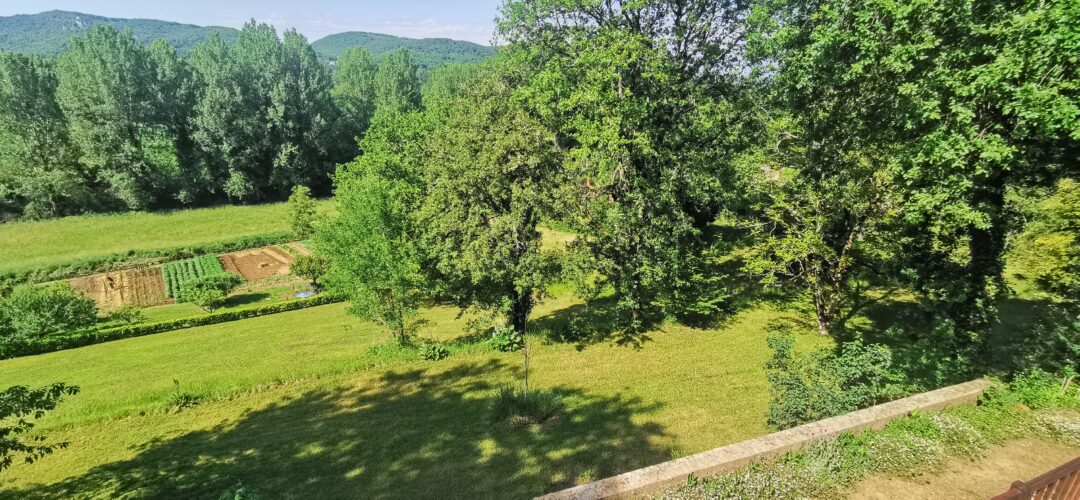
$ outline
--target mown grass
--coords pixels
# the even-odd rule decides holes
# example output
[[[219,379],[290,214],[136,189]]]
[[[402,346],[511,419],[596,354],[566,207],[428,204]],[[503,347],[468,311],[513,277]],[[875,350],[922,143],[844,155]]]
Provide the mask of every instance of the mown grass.
[[[69,217],[49,220],[0,224],[0,242],[3,242],[4,252],[0,253],[0,274],[17,272],[108,256],[119,253],[202,245],[243,237],[274,233],[288,229],[286,203],[244,206],[227,206],[156,213],[135,212],[131,213]],[[332,203],[322,200],[318,206],[323,213],[331,210]]]
[[[1,496],[35,497],[114,496],[124,493],[155,497],[213,497],[238,484],[276,496],[350,497],[361,491],[369,497],[529,496],[766,433],[767,386],[762,365],[768,355],[764,334],[771,325],[794,314],[763,306],[746,310],[713,331],[666,325],[629,345],[610,341],[585,344],[550,342],[532,338],[531,387],[558,392],[566,404],[565,412],[541,426],[519,428],[489,422],[489,407],[500,386],[520,381],[521,354],[494,352],[483,343],[463,341],[465,320],[453,308],[427,309],[422,337],[449,343],[452,357],[436,362],[418,360],[415,351],[393,347],[379,328],[347,316],[343,303],[230,323],[168,333],[0,362],[2,384],[40,385],[59,380],[83,387],[40,423],[49,439],[69,441],[72,446],[36,464],[15,466],[0,480]],[[581,304],[564,292],[538,309],[536,325],[551,325]],[[169,411],[177,390],[174,381],[199,404],[181,411]],[[810,333],[800,338],[808,348],[827,342]]]
[[[292,300],[296,300],[296,294],[310,288],[307,284],[299,281],[283,282],[267,286],[257,286],[247,285],[232,294],[215,312],[225,312],[263,306]],[[165,305],[150,307],[141,309],[143,320],[139,323],[149,323],[171,321],[209,314],[197,305],[190,303],[174,303]],[[106,315],[99,324],[104,327],[126,325],[126,323],[109,320]]]

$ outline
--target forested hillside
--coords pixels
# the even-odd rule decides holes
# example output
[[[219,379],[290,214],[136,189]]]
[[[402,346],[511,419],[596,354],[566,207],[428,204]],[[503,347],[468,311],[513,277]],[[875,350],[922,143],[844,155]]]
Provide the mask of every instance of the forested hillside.
[[[320,57],[331,60],[339,58],[346,49],[354,47],[363,47],[376,57],[403,48],[408,48],[419,66],[430,69],[447,64],[462,63],[474,63],[494,54],[494,48],[469,42],[441,38],[411,39],[376,33],[358,32],[346,32],[327,36],[313,43],[312,47]]]
[[[71,37],[85,33],[95,24],[104,24],[120,30],[130,29],[135,39],[145,44],[161,38],[176,48],[178,53],[185,56],[199,41],[205,41],[211,33],[217,33],[230,45],[236,40],[237,30],[223,27],[207,27],[150,19],[119,19],[67,11],[50,11],[37,14],[0,17],[0,50],[39,55],[56,55],[67,46]]]

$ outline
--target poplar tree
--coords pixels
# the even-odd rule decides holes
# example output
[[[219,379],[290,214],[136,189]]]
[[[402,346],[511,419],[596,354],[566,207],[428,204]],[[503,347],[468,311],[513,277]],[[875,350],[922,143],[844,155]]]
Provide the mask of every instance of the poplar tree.
[[[33,218],[39,218],[66,215],[94,208],[92,179],[86,178],[78,162],[78,152],[70,138],[67,121],[56,100],[57,80],[52,66],[38,56],[24,56],[11,53],[0,53],[0,212],[7,210]]]

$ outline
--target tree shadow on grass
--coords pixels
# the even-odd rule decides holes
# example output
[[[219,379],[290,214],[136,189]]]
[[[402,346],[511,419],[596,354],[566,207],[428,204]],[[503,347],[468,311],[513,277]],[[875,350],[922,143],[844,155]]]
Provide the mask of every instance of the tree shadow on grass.
[[[224,307],[236,307],[261,302],[271,298],[270,293],[260,292],[255,292],[251,293],[247,293],[230,296],[224,302]]]
[[[1039,359],[1034,359],[1047,342],[1048,326],[1058,321],[1069,321],[1052,301],[1009,297],[998,303],[999,321],[992,330],[986,344],[984,359],[977,359],[966,369],[949,370],[958,367],[940,363],[942,359],[948,360],[957,354],[946,330],[940,330],[933,317],[915,302],[910,300],[883,301],[867,309],[863,316],[863,321],[856,324],[836,340],[844,342],[859,338],[868,343],[881,343],[891,348],[896,366],[902,370],[906,379],[927,389],[964,381],[983,375],[1008,376],[1021,370],[1039,365]]]
[[[535,331],[543,332],[546,338],[554,342],[575,344],[578,350],[583,350],[588,346],[611,341],[618,345],[639,348],[651,339],[646,332],[658,326],[659,322],[655,320],[644,325],[639,332],[631,332],[619,329],[616,309],[617,299],[610,296],[593,299],[553,311],[532,321],[531,328]]]
[[[0,495],[18,498],[65,498],[89,496],[155,498],[214,498],[239,484],[271,498],[367,498],[526,497],[569,486],[578,478],[594,479],[662,461],[667,456],[651,444],[664,433],[658,424],[636,424],[631,418],[657,409],[638,400],[591,395],[572,389],[555,389],[565,395],[566,412],[541,428],[517,428],[489,421],[489,406],[495,390],[485,379],[510,379],[512,369],[495,360],[452,367],[387,372],[368,387],[321,390],[250,412],[215,427],[146,443],[134,458],[98,466],[81,476],[50,485],[38,485]]]

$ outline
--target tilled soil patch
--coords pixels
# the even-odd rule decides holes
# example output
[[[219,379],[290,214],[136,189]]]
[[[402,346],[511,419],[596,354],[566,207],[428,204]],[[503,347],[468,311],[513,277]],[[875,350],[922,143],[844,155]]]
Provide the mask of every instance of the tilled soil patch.
[[[111,310],[126,305],[145,307],[161,305],[169,302],[166,292],[161,270],[158,266],[149,268],[132,269],[81,277],[70,280],[71,286],[96,302],[101,310]]]
[[[291,255],[277,247],[272,246],[221,255],[221,261],[225,270],[236,273],[248,281],[253,281],[267,278],[276,275],[285,275],[289,273],[289,269],[293,259]]]

